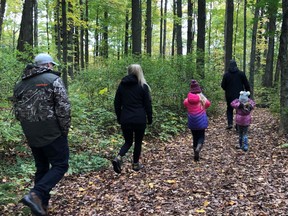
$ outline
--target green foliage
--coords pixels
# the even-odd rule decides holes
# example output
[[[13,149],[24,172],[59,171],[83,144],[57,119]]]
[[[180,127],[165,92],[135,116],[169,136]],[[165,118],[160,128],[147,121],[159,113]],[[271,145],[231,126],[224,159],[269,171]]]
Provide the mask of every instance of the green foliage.
[[[69,164],[70,164],[68,172],[70,174],[76,174],[83,173],[100,170],[101,169],[107,167],[109,163],[109,161],[105,159],[98,156],[92,155],[91,153],[87,152],[83,152],[83,153],[71,155],[70,161]]]
[[[279,147],[284,148],[288,148],[288,143],[284,143],[286,144],[283,144]]]
[[[269,107],[270,111],[271,111],[274,113],[279,113],[280,111],[280,95],[278,89],[278,88],[270,88],[258,87],[257,90],[257,98],[255,98],[256,102],[256,106],[261,107]]]

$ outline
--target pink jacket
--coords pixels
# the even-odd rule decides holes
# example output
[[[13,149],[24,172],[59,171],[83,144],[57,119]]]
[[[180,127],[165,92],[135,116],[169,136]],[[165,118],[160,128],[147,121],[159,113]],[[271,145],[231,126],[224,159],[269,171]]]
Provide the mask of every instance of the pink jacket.
[[[206,110],[211,104],[209,100],[202,94],[194,94],[190,92],[189,92],[186,99],[185,98],[183,103],[187,110],[188,116],[188,127],[193,130],[195,130],[204,129],[208,127],[208,120],[206,112]]]
[[[235,120],[237,125],[244,126],[249,126],[251,123],[251,114],[252,108],[253,110],[255,106],[255,102],[253,100],[249,99],[248,100],[249,105],[250,103],[250,108],[248,109],[239,108],[240,103],[239,99],[236,99],[231,102],[231,106],[236,109],[236,120]]]

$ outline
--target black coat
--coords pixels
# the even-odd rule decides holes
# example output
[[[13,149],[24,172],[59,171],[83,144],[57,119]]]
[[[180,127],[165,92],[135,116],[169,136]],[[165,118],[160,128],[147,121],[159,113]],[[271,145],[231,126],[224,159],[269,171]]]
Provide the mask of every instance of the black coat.
[[[240,71],[235,65],[234,69],[232,66],[232,68],[230,67],[227,72],[223,75],[223,77],[221,85],[222,88],[225,92],[226,101],[229,103],[233,101],[235,99],[239,97],[240,93],[240,91],[250,91],[250,86],[246,76],[244,72]]]
[[[138,83],[137,77],[134,75],[126,75],[122,80],[117,89],[114,101],[114,106],[117,118],[118,123],[123,124],[146,124],[148,119],[148,124],[152,124],[152,109],[151,98],[148,86],[145,83],[143,87]]]

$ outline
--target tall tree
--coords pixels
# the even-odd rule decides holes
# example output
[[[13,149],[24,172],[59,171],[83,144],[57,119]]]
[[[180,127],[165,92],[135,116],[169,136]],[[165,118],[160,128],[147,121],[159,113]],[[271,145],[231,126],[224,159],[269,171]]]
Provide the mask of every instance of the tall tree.
[[[177,52],[177,55],[181,55],[183,54],[182,39],[182,0],[177,0],[177,15],[176,32],[177,37],[176,35]]]
[[[85,66],[87,67],[89,63],[89,9],[88,11],[89,7],[89,1],[87,0],[85,2],[85,29],[84,33],[85,37]]]
[[[246,58],[247,42],[247,0],[244,0],[244,19],[243,17],[244,21],[244,35],[243,40],[244,38],[243,47],[243,72],[246,73]]]
[[[152,48],[152,20],[151,22],[152,14],[152,5],[151,0],[147,0],[146,16],[145,27],[145,32],[146,30],[145,37],[146,41],[145,45],[146,47],[146,51],[149,56],[151,56]]]
[[[254,98],[254,81],[255,67],[256,53],[257,35],[258,22],[259,14],[259,5],[258,7],[259,0],[257,0],[256,3],[255,7],[253,24],[252,37],[251,46],[250,63],[250,70],[249,79],[251,94],[251,98]]]
[[[62,67],[63,81],[64,83],[66,88],[68,88],[67,69],[67,52],[68,48],[67,35],[67,11],[66,13],[67,8],[66,4],[66,0],[62,0],[61,2],[62,16],[62,35],[61,33],[62,39],[62,44],[63,62],[63,69]]]
[[[68,37],[67,35],[68,49],[68,54],[67,58],[68,66],[68,72],[69,76],[73,79],[74,78],[73,63],[73,48],[74,40],[73,42],[74,30],[74,22],[72,18],[73,11],[73,5],[68,0],[68,17],[67,24],[68,30],[67,28]]]
[[[33,0],[34,8],[33,6],[34,10],[34,26],[33,30],[34,30],[33,34],[34,48],[37,48],[38,46],[38,2],[37,0]]]
[[[167,55],[166,54],[166,45],[167,29],[167,8],[168,0],[165,0],[164,7],[164,22],[163,37],[163,50],[162,48],[163,52],[163,56]]]
[[[197,57],[196,61],[197,71],[201,78],[203,78],[205,77],[204,72],[205,60],[205,37],[206,17],[206,0],[198,0],[198,20],[197,29],[198,27],[197,36]]]
[[[132,54],[137,55],[141,55],[141,25],[142,21],[141,16],[141,0],[132,0]]]
[[[274,54],[275,40],[276,20],[277,12],[278,8],[278,4],[279,0],[275,0],[271,1],[268,1],[268,15],[269,19],[268,26],[268,50],[266,58],[266,62],[265,73],[263,77],[263,86],[268,87],[272,87],[273,83],[273,72]]]
[[[163,54],[163,19],[164,21],[163,16],[163,0],[161,0],[160,3],[160,41],[159,43],[160,47],[159,51],[160,49],[160,56],[164,55]]]
[[[288,135],[288,81],[288,30],[288,0],[282,0],[282,4],[283,18],[281,32],[280,41],[280,45],[279,49],[280,49],[279,55],[280,57],[281,73],[280,104],[280,133]]]
[[[33,48],[33,1],[29,0],[25,0],[23,7],[22,17],[21,22],[19,38],[18,39],[17,50],[21,52],[25,52],[26,51],[31,54],[27,56],[33,56],[30,49],[32,46]],[[21,59],[26,61],[32,59]],[[27,45],[31,47],[30,48],[28,47],[26,47]]]
[[[81,25],[80,28],[80,45],[79,49],[80,53],[80,65],[81,69],[84,69],[85,65],[84,50],[84,25]],[[83,3],[83,0],[81,0],[79,1],[80,11],[80,19],[83,24],[84,22],[84,13],[83,9],[84,7]]]
[[[193,5],[192,0],[188,0],[188,9],[187,14],[188,12],[187,30],[187,54],[191,54],[192,52],[192,48],[193,34],[192,29],[193,31]]]
[[[227,71],[229,64],[229,62],[232,58],[232,52],[233,34],[233,21],[234,5],[233,0],[226,0],[226,4],[225,21],[225,43],[224,47],[225,57],[225,71]]]
[[[4,17],[6,5],[6,0],[0,0],[0,39],[1,41],[2,33],[2,29]]]

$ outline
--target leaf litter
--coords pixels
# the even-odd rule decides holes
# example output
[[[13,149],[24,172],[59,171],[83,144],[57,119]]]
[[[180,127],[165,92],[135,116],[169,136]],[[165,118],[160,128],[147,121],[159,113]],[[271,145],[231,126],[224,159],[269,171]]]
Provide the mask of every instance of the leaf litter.
[[[253,118],[249,131],[249,151],[245,152],[235,148],[238,141],[238,135],[234,128],[226,131],[226,119],[224,115],[214,118],[210,118],[209,127],[206,131],[206,140],[198,162],[193,162],[192,137],[189,130],[167,142],[162,142],[158,140],[147,140],[143,146],[141,162],[146,166],[143,170],[136,172],[131,169],[131,165],[126,158],[121,175],[114,173],[112,166],[108,169],[97,172],[93,172],[80,175],[68,175],[54,188],[48,215],[106,216],[127,215],[243,215],[287,215],[288,209],[288,159],[287,148],[280,148],[280,146],[287,142],[287,137],[279,137],[277,132],[279,123],[277,119],[264,108],[256,108],[252,114]],[[5,212],[20,212],[24,207],[20,204],[7,206]]]

